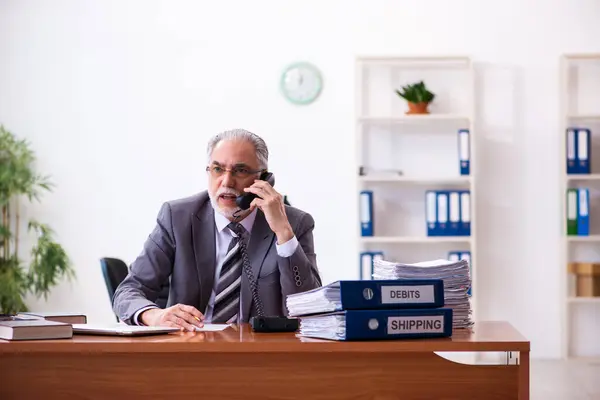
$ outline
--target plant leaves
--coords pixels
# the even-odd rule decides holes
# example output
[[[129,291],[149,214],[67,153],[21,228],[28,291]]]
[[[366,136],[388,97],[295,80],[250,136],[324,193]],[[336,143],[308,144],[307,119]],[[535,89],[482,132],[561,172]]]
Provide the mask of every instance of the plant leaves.
[[[12,244],[18,240],[12,230],[18,222],[16,213],[12,213],[12,208],[18,201],[26,199],[39,201],[43,192],[52,190],[53,186],[49,176],[40,174],[35,171],[35,156],[26,140],[18,139],[10,132],[0,125],[0,208],[1,212],[0,217],[0,313],[14,313],[28,310],[23,298],[29,293],[47,296],[51,289],[63,277],[71,278],[75,275],[66,252],[53,238],[53,233],[49,226],[32,221],[29,224],[29,231],[34,231],[38,239],[31,248],[31,263],[27,272],[16,253]]]
[[[435,97],[433,93],[429,91],[423,81],[420,81],[415,83],[406,85],[401,87],[402,91],[395,89],[396,93],[407,101],[413,103],[419,103],[424,102],[428,103],[432,102]]]

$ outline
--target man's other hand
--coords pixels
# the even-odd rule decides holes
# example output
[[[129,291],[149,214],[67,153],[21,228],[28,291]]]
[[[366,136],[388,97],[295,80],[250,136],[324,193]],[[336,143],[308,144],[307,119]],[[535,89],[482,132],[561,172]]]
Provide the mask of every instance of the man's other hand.
[[[204,315],[193,306],[178,304],[165,309],[155,308],[144,311],[140,316],[140,319],[143,324],[149,326],[167,326],[180,328],[181,330],[194,331],[194,327],[203,327]]]

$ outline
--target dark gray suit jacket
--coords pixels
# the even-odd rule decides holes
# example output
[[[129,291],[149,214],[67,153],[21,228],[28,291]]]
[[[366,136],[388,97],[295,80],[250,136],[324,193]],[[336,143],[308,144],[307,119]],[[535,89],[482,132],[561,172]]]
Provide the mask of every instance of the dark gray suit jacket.
[[[210,298],[214,283],[216,264],[216,255],[214,211],[206,191],[193,196],[164,203],[158,214],[156,225],[146,241],[142,251],[132,264],[128,275],[116,290],[113,302],[114,311],[122,321],[131,324],[135,312],[145,307],[154,305],[163,283],[170,281],[168,307],[178,303],[191,305],[204,313]],[[248,245],[248,252],[254,277],[258,277],[258,288],[265,315],[272,316],[288,315],[285,301],[288,294],[306,291],[322,285],[316,262],[313,240],[314,221],[311,215],[286,204],[286,213],[299,244],[294,254],[285,258],[277,255],[275,235],[270,229],[262,212],[258,209]],[[242,273],[241,293],[242,309],[240,322],[246,322],[256,313],[247,277]]]

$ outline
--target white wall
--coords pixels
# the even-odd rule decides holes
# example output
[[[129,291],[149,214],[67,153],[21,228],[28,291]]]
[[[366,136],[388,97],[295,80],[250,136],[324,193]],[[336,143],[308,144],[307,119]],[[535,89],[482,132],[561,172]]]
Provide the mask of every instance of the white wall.
[[[354,57],[359,54],[469,54],[477,64],[485,90],[481,94],[479,132],[483,139],[479,146],[480,230],[479,293],[485,293],[480,310],[485,319],[507,319],[532,341],[533,357],[557,357],[560,351],[559,240],[560,230],[557,163],[562,161],[559,146],[558,59],[562,52],[600,51],[600,2],[594,1],[341,1],[306,0],[291,2],[245,1],[211,2],[189,1],[0,1],[0,124],[32,142],[42,171],[52,174],[58,189],[30,212],[54,227],[77,268],[77,283],[60,285],[46,302],[30,302],[41,309],[81,310],[93,321],[113,321],[98,261],[101,256],[115,256],[130,260],[138,254],[162,202],[204,189],[205,144],[210,135],[229,127],[243,127],[262,135],[271,147],[271,169],[277,174],[277,188],[288,194],[293,204],[312,213],[316,220],[315,242],[324,281],[356,277],[357,255],[346,244],[355,240],[356,224],[354,125]],[[326,81],[322,97],[310,107],[296,107],[285,102],[277,88],[282,67],[295,60],[309,60],[322,69]]]

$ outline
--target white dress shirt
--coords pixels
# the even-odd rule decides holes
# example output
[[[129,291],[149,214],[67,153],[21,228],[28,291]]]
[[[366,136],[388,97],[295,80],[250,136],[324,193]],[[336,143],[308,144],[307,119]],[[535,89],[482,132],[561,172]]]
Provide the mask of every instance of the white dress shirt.
[[[230,242],[235,235],[227,227],[230,222],[225,216],[215,211],[214,216],[216,229],[215,234],[216,265],[213,288],[206,310],[198,310],[204,313],[205,317],[205,323],[211,323],[214,306],[214,301],[220,273],[221,267],[226,255]],[[282,244],[276,244],[276,249],[279,256],[284,257],[290,257],[296,250],[299,243],[295,235],[290,240]],[[248,233],[248,239],[252,233],[252,228],[256,217],[257,209],[255,209],[246,217],[240,223]],[[145,310],[157,307],[149,306],[138,310],[134,315],[133,322],[142,325],[139,316]],[[242,305],[240,300],[240,311]]]

